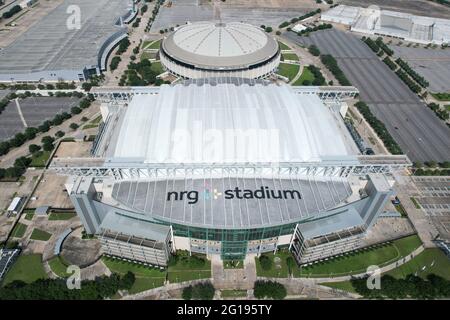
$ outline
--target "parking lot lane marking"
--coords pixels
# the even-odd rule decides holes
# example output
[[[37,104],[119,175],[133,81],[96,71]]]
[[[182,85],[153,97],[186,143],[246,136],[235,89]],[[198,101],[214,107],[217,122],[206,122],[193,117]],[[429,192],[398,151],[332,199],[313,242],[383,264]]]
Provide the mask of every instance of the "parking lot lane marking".
[[[19,99],[17,98],[16,97],[15,101],[18,112],[22,122],[26,129],[28,126],[22,113],[22,111],[19,103]]]

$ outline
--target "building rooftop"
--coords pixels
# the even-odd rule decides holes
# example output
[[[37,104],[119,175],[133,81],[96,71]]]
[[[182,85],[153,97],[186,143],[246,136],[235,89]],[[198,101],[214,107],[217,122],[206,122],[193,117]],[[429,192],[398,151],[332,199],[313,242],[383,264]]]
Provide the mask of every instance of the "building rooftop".
[[[103,189],[103,200],[133,212],[138,216],[186,225],[217,228],[257,228],[292,223],[318,216],[326,211],[345,204],[347,199],[353,192],[347,179],[330,177],[301,177],[281,178],[273,177],[269,178],[255,177],[246,178],[226,177],[218,178],[214,177],[196,178],[187,176],[183,179],[179,179],[144,181],[122,181],[113,184],[110,190]]]
[[[180,27],[166,38],[163,42],[162,46],[166,54],[177,60],[197,67],[208,68],[227,68],[242,67],[256,64],[264,61],[274,56],[278,51],[278,43],[268,34],[259,28],[248,24],[237,22],[221,23],[223,22],[199,22]]]
[[[161,86],[158,94],[140,95],[134,96],[128,106],[118,113],[119,119],[110,120],[115,126],[106,123],[105,143],[108,147],[104,156],[115,161],[121,161],[153,163],[192,163],[201,164],[265,162],[273,163],[282,162],[319,162],[325,159],[344,159],[355,158],[338,123],[339,118],[334,116],[331,109],[323,104],[316,95],[299,95],[288,85],[268,85],[256,84],[251,86],[246,84],[238,85],[226,83],[217,84]]]

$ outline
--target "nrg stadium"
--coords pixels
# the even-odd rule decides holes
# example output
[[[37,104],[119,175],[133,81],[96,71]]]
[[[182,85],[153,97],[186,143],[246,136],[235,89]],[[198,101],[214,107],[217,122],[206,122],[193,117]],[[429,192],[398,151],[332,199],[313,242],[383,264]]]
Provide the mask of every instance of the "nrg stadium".
[[[166,266],[171,253],[179,250],[220,256],[225,260],[243,259],[248,255],[274,251],[281,247],[288,247],[300,265],[359,248],[366,231],[373,225],[389,198],[393,195],[391,173],[411,166],[407,156],[377,155],[362,155],[343,122],[342,109],[346,99],[354,97],[358,91],[352,87],[299,87],[275,84],[268,81],[236,78],[212,79],[190,79],[178,84],[147,87],[96,88],[91,92],[101,104],[103,122],[89,158],[55,158],[49,168],[68,177],[66,188],[87,233],[96,235],[101,241],[103,253],[154,265]]]

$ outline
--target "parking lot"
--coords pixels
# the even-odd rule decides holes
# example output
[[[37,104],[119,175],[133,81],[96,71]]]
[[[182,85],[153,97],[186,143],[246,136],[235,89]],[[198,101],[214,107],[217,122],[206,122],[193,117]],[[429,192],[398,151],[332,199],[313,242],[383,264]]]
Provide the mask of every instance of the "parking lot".
[[[442,49],[440,47],[433,49],[417,48],[394,45],[390,47],[394,50],[396,57],[400,57],[407,62],[412,68],[430,82],[429,90],[432,92],[450,92],[450,48]]]
[[[275,27],[283,22],[292,18],[301,16],[308,11],[308,9],[296,7],[291,8],[283,7],[247,7],[243,8],[239,6],[224,5],[220,4],[220,17],[223,22],[246,22],[258,26],[263,24],[267,26]],[[207,21],[214,19],[214,9],[210,2],[197,5],[197,1],[190,1],[174,1],[171,7],[162,6],[156,19],[151,28],[151,33],[159,33],[159,30],[185,24],[186,22]]]
[[[79,98],[63,97],[30,97],[23,100],[19,100],[19,106],[24,119],[21,118],[18,107],[15,101],[11,101],[5,109],[0,115],[0,141],[6,140],[18,133],[23,131],[26,127],[25,124],[29,127],[37,127],[46,120],[51,119],[58,113],[64,112],[70,112],[71,107],[78,105],[79,101]]]
[[[384,123],[391,134],[412,161],[425,161],[429,160],[444,161],[450,159],[450,129],[429,109],[423,103],[365,44],[352,34],[332,29],[313,33],[308,37],[300,37],[291,32],[287,32],[282,35],[299,44],[306,45],[315,44],[322,52],[333,55],[337,60],[341,68],[351,83],[359,89],[362,100],[368,103],[373,113]]]

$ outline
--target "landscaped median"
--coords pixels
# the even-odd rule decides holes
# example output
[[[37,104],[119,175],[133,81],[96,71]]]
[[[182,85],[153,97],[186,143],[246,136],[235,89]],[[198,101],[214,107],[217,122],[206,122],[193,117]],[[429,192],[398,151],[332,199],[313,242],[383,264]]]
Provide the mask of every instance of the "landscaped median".
[[[414,235],[396,240],[345,254],[341,256],[307,266],[299,268],[295,263],[290,252],[286,250],[281,250],[275,254],[263,254],[271,261],[264,269],[260,258],[256,258],[257,275],[263,277],[286,278],[290,274],[294,277],[313,277],[322,278],[342,276],[362,273],[366,272],[367,268],[372,265],[384,266],[394,262],[408,255],[421,245],[421,242],[417,235]]]

